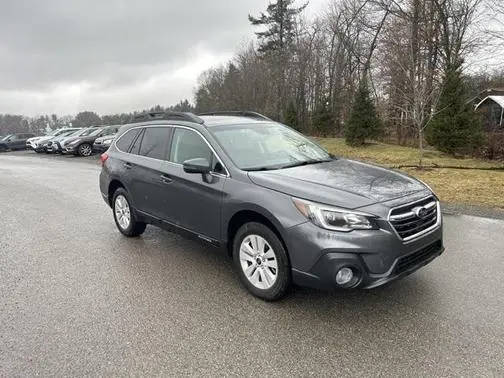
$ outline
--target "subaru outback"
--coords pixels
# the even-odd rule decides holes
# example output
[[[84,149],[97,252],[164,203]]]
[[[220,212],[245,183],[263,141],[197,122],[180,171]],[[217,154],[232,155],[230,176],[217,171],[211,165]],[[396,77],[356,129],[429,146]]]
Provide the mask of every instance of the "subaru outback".
[[[227,250],[232,258],[241,281],[251,293],[266,300],[280,299],[292,284],[323,289],[373,288],[409,274],[430,262],[443,252],[442,219],[439,200],[427,185],[404,174],[377,166],[333,156],[320,146],[291,128],[252,112],[214,112],[197,116],[190,113],[150,113],[139,115],[133,123],[122,127],[112,145],[101,157],[103,166],[100,176],[100,188],[103,198],[110,207],[117,227],[121,233],[129,237],[140,236],[149,224],[185,234]]]

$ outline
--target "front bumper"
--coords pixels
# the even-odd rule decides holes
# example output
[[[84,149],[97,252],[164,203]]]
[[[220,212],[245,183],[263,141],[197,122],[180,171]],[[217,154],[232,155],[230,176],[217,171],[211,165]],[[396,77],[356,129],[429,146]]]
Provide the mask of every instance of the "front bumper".
[[[93,151],[98,153],[102,153],[107,151],[110,146],[110,144],[107,145],[103,144],[93,144]]]
[[[68,154],[73,153],[71,154],[75,153],[76,153],[77,149],[77,147],[71,146],[65,146],[64,150],[62,150],[66,153],[70,153]]]
[[[45,152],[47,148],[47,145],[37,145],[33,150],[37,152]]]
[[[26,144],[27,148],[32,149],[32,150],[37,152],[41,152],[45,151],[45,147],[42,145],[35,142],[31,142]]]
[[[311,223],[307,222],[287,230],[288,247],[292,268],[292,277],[295,284],[320,289],[328,289],[341,288],[336,283],[335,276],[341,268],[350,267],[358,277],[348,288],[373,288],[408,275],[432,261],[445,251],[442,240],[442,224],[428,233],[411,242],[405,243],[399,239],[387,222],[383,222],[381,230],[371,230],[353,231],[349,233],[333,232],[321,229]]]

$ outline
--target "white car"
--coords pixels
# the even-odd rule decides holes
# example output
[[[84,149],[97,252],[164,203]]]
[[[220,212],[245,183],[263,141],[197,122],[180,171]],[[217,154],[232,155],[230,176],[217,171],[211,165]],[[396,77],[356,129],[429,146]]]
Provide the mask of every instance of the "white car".
[[[29,138],[26,142],[26,146],[31,149],[38,153],[44,152],[46,148],[47,144],[48,141],[54,137],[62,134],[67,132],[68,128],[62,128],[60,129],[54,130],[44,136],[39,137]]]
[[[63,150],[61,146],[64,140],[66,140],[69,138],[80,135],[84,129],[80,128],[73,128],[71,129],[66,129],[69,131],[66,133],[62,133],[58,136],[54,137],[48,141],[47,142],[46,152],[51,153],[59,153]]]

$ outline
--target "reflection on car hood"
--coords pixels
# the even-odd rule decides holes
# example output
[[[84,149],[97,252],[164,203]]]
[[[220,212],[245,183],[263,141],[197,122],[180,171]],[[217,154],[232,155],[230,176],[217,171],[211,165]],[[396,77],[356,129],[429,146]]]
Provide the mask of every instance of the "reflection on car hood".
[[[328,162],[315,164],[284,169],[268,171],[249,172],[249,177],[255,184],[301,198],[313,201],[346,208],[356,208],[407,196],[413,193],[426,190],[425,186],[417,180],[401,173],[365,163],[343,159],[338,159]]]
[[[48,140],[54,137],[52,136],[42,136],[40,137],[36,137],[27,139],[27,142],[43,142]]]
[[[115,136],[117,135],[107,135],[109,136],[105,136],[97,138],[95,141],[96,142],[102,143],[107,140],[111,140],[115,139]]]

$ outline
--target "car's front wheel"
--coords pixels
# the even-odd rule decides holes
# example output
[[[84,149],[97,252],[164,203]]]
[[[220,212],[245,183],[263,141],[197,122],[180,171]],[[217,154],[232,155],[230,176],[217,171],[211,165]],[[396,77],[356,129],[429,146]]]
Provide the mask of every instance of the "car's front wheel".
[[[78,153],[80,156],[87,157],[91,155],[92,153],[92,147],[91,145],[87,143],[82,143],[78,148]]]
[[[134,212],[130,205],[130,202],[128,194],[124,188],[120,188],[115,191],[113,198],[113,214],[116,225],[120,232],[126,236],[131,237],[135,237],[140,235],[146,230],[146,224],[137,220]]]
[[[290,265],[286,250],[277,235],[268,227],[262,223],[252,222],[244,224],[237,232],[233,244],[233,258],[241,280],[244,285],[251,293],[260,298],[271,301],[280,299],[287,293],[291,282]]]

